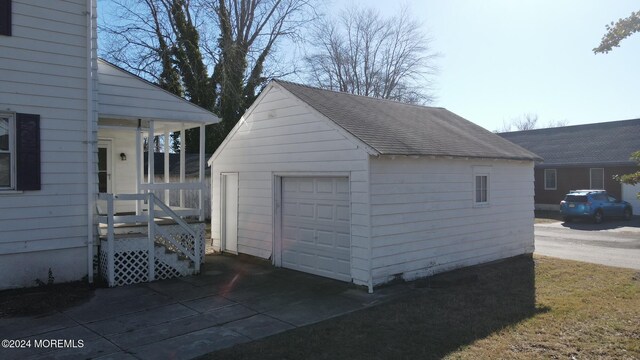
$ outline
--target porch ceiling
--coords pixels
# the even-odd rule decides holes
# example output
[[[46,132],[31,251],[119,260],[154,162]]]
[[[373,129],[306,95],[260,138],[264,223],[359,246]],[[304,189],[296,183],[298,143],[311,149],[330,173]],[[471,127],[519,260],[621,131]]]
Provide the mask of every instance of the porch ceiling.
[[[99,124],[108,121],[121,121],[120,127],[138,126],[138,119],[155,121],[154,125],[157,131],[175,131],[181,129],[181,123],[190,124],[188,128],[206,124],[218,123],[220,119],[215,114],[165,90],[156,85],[141,78],[102,59],[98,59],[98,116],[100,120]]]

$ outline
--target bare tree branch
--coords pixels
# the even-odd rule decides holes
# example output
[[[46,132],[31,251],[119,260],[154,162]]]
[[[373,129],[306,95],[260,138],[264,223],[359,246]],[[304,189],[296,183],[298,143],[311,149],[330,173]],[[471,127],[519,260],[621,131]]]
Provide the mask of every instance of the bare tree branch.
[[[432,78],[437,72],[435,61],[438,56],[430,47],[430,40],[421,29],[421,24],[411,18],[408,8],[404,8],[398,15],[390,18],[384,18],[376,10],[352,7],[343,10],[337,21],[324,21],[314,31],[311,39],[312,49],[305,57],[307,73],[307,81],[318,87],[361,95],[415,103],[428,103],[433,101]]]
[[[213,151],[251,103],[271,76],[288,73],[296,67],[287,68],[270,60],[279,43],[284,38],[300,41],[303,26],[319,18],[315,6],[319,0],[114,0],[117,13],[109,18],[118,20],[101,24],[102,56],[126,69],[157,83],[164,88],[216,113],[222,118],[222,125],[208,131],[208,144],[214,145],[206,151]],[[190,146],[197,146],[197,140],[186,142]]]

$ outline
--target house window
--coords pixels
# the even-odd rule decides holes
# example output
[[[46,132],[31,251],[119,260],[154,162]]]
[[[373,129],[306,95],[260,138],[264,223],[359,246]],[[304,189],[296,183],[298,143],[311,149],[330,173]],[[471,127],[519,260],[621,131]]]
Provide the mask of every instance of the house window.
[[[13,115],[0,113],[0,190],[15,189],[15,124]]]
[[[604,189],[604,169],[602,168],[591,168],[590,171],[590,189]]]
[[[556,169],[545,169],[544,172],[544,189],[547,190],[556,190],[557,188],[557,174]]]
[[[11,36],[12,24],[12,20],[11,19],[12,15],[11,4],[11,0],[0,0],[0,35]]]
[[[41,186],[40,137],[40,115],[26,114],[0,113],[0,191],[13,190],[23,191],[26,190],[40,190]]]

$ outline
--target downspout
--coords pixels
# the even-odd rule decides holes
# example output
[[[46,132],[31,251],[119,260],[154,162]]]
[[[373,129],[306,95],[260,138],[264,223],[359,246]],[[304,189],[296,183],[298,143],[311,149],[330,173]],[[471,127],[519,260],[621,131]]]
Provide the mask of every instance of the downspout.
[[[86,12],[87,16],[86,53],[87,61],[86,78],[87,120],[86,134],[87,154],[87,250],[88,282],[93,284],[94,276],[93,270],[94,222],[94,213],[95,209],[94,204],[94,176],[95,171],[94,162],[94,149],[93,132],[94,124],[93,101],[93,81],[92,77],[93,43],[93,0],[86,0],[87,10]]]

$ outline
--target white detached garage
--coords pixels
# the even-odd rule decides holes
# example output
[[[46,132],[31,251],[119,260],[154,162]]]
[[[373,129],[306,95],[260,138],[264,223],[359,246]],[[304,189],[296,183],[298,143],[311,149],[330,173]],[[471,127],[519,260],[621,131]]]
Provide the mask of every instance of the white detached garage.
[[[372,287],[400,277],[408,280],[455,268],[533,252],[533,168],[536,155],[442,108],[424,107],[324,90],[282,81],[271,81],[208,162],[212,169],[212,234],[214,245],[222,251],[272,259],[275,265]]]

